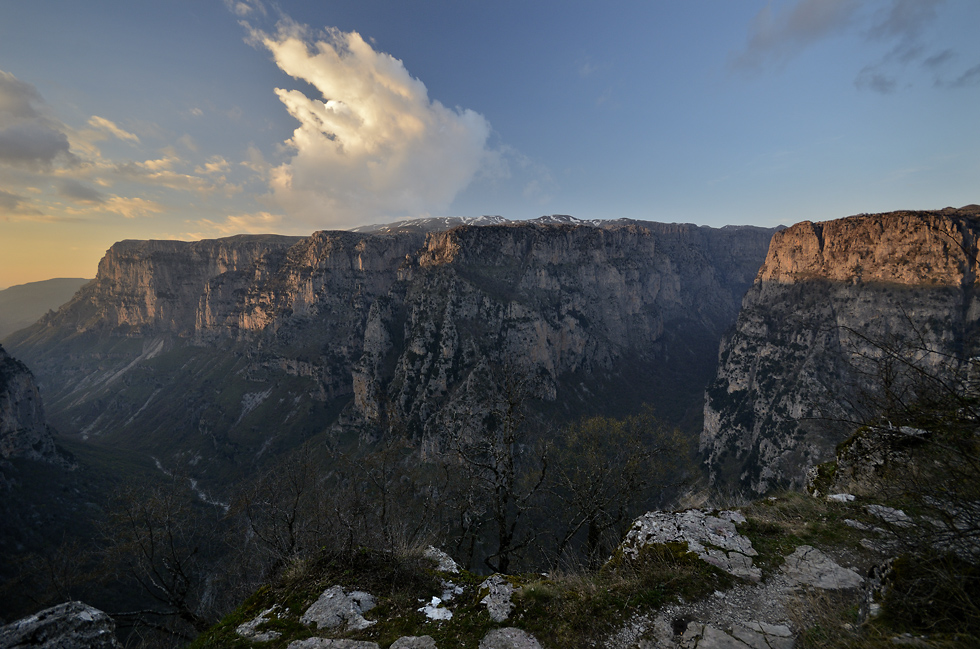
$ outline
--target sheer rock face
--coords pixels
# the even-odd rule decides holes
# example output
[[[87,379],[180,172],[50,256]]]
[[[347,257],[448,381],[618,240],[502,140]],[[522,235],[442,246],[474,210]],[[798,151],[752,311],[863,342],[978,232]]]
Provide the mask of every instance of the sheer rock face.
[[[11,348],[32,366],[43,384],[52,420],[61,429],[126,441],[160,457],[177,448],[208,461],[252,462],[273,436],[304,438],[328,427],[342,410],[344,423],[374,430],[393,413],[412,433],[435,443],[444,424],[485,397],[488,371],[504,366],[528,377],[532,392],[564,417],[599,411],[614,414],[650,401],[675,421],[700,411],[703,386],[713,374],[718,341],[737,315],[739,300],[757,272],[773,230],[749,227],[714,228],[622,220],[595,224],[566,219],[560,222],[465,226],[441,232],[399,231],[391,233],[319,232],[305,238],[246,236],[200,242],[124,241],[112,247],[100,265],[99,276],[64,307],[11,338]]]
[[[966,359],[975,352],[980,307],[977,289],[977,242],[980,231],[980,206],[929,212],[900,212],[858,216],[822,223],[804,222],[774,234],[765,263],[745,297],[733,332],[722,342],[717,377],[707,390],[701,448],[716,486],[761,493],[780,485],[801,485],[807,467],[832,458],[835,446],[854,430],[846,423],[873,415],[875,386],[881,379],[881,345],[897,346],[917,355],[919,365],[937,373],[957,371],[951,358]]]
[[[32,374],[24,364],[12,357],[0,345],[0,459],[23,458],[67,465],[71,462],[56,447],[51,432],[46,423],[42,401]]]
[[[422,235],[374,236],[342,232],[318,232],[306,238],[271,235],[246,235],[194,242],[164,241],[122,241],[112,246],[101,261],[97,278],[56,314],[46,317],[44,324],[59,327],[74,325],[77,331],[102,330],[128,335],[147,335],[163,333],[206,340],[268,330],[291,318],[331,315],[338,306],[346,305],[343,315],[358,307],[356,297],[364,297],[368,306],[375,296],[385,293],[395,278],[398,264],[422,243]]]
[[[597,399],[587,382],[618,374],[623,384],[630,362],[644,366],[637,372],[660,389],[636,397],[636,402],[685,399],[666,377],[669,368],[682,364],[691,375],[712,371],[710,348],[732,322],[740,299],[771,231],[752,228],[716,230],[687,225],[615,223],[600,227],[573,224],[465,227],[431,235],[388,296],[373,305],[365,327],[364,352],[353,373],[355,406],[364,419],[377,420],[392,403],[402,419],[433,443],[449,418],[459,422],[478,409],[495,367],[523,378],[531,395],[550,403],[565,395],[563,404]],[[705,344],[704,353],[689,351]]]
[[[224,287],[232,277],[245,284],[259,280],[282,261],[283,253],[299,238],[272,236],[240,236],[223,239],[188,242],[151,240],[147,241],[126,240],[113,245],[100,262],[96,280],[87,286],[67,305],[46,321],[60,325],[73,324],[78,330],[99,329],[140,334],[163,332],[189,335],[203,318],[200,306],[214,281],[216,288]]]

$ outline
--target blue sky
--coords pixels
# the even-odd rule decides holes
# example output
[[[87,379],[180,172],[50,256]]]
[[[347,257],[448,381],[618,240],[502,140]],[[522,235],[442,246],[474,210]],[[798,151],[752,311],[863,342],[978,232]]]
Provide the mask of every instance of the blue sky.
[[[779,224],[898,209],[931,209],[980,202],[980,38],[980,4],[974,0],[507,1],[304,1],[172,0],[166,2],[37,0],[0,2],[0,287],[58,276],[94,276],[98,259],[114,241],[129,238],[203,238],[247,232],[309,233],[413,216],[497,214],[519,219],[560,212],[583,218],[627,218],[707,224]]]

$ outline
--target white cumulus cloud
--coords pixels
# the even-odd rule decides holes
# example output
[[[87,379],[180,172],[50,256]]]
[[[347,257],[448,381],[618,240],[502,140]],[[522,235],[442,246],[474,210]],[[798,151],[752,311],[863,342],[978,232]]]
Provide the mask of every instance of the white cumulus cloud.
[[[429,97],[424,83],[410,75],[401,61],[370,46],[358,33],[330,30],[316,37],[306,28],[284,20],[273,35],[253,29],[252,38],[271,52],[276,63],[284,72],[315,87],[321,96],[308,96],[302,90],[277,88],[275,92],[299,125],[286,143],[293,157],[270,172],[270,184],[274,198],[286,212],[317,227],[346,227],[384,217],[426,214],[445,210],[459,192],[469,184],[484,160],[491,125],[483,116],[469,109],[452,109]]]

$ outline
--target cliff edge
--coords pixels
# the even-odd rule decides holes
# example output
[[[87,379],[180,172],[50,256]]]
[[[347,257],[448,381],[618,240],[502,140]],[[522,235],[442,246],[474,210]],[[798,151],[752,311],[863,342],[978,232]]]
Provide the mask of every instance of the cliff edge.
[[[928,374],[953,376],[977,350],[980,315],[977,280],[980,207],[972,205],[959,209],[868,214],[820,223],[802,222],[774,235],[764,264],[745,297],[733,332],[721,344],[717,376],[707,390],[700,446],[714,484],[725,490],[761,493],[777,486],[801,485],[806,468],[833,458],[834,447],[848,436],[854,425],[879,414],[882,383],[895,380],[894,372],[914,367]]]

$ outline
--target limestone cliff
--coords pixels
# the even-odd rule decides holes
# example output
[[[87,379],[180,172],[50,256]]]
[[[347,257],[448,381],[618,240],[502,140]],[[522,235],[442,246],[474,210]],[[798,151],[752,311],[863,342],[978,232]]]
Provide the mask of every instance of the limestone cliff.
[[[711,348],[734,319],[738,303],[771,232],[760,229],[715,230],[688,225],[614,222],[599,227],[583,224],[464,227],[430,235],[417,256],[402,272],[402,281],[372,309],[366,328],[364,354],[354,372],[355,404],[369,420],[380,417],[383,403],[430,437],[446,420],[478,407],[495,380],[493,370],[519,375],[533,395],[567,413],[588,409],[601,412],[607,399],[625,410],[644,402],[654,403],[665,417],[678,417],[696,401],[712,369]]]
[[[953,372],[958,361],[976,353],[980,306],[977,294],[977,241],[980,234],[980,206],[959,209],[862,215],[821,223],[804,222],[775,234],[755,283],[745,296],[734,332],[722,343],[717,377],[707,391],[701,447],[715,484],[728,489],[761,492],[778,485],[801,484],[806,467],[832,458],[835,445],[853,431],[853,423],[874,415],[877,384],[887,378],[886,348],[913,355],[918,366],[932,373]]]
[[[555,420],[591,413],[626,414],[648,401],[666,418],[700,429],[701,394],[714,369],[718,341],[735,317],[740,299],[763,259],[772,230],[750,227],[714,228],[628,221],[584,222],[567,217],[549,217],[538,223],[501,223],[493,218],[478,226],[388,229],[377,233],[319,232],[304,238],[245,236],[198,242],[122,242],[112,247],[100,265],[99,275],[66,306],[10,339],[10,347],[31,364],[42,382],[54,423],[59,429],[193,466],[196,474],[262,460],[330,428],[337,420],[366,434],[385,426],[380,413],[391,414],[425,439],[488,392],[487,378],[494,368],[518,369]]]
[[[219,290],[237,279],[241,285],[261,281],[282,263],[286,250],[298,241],[298,237],[244,236],[189,242],[162,240],[139,241],[127,240],[114,244],[100,262],[96,279],[81,290],[70,303],[45,321],[61,328],[71,326],[78,331],[97,329],[133,334],[172,333],[185,336],[192,334],[204,318],[201,302],[214,290]]]
[[[32,375],[25,365],[11,356],[0,345],[0,459],[22,458],[66,465],[71,465],[70,459],[57,448],[46,422],[41,397]]]

